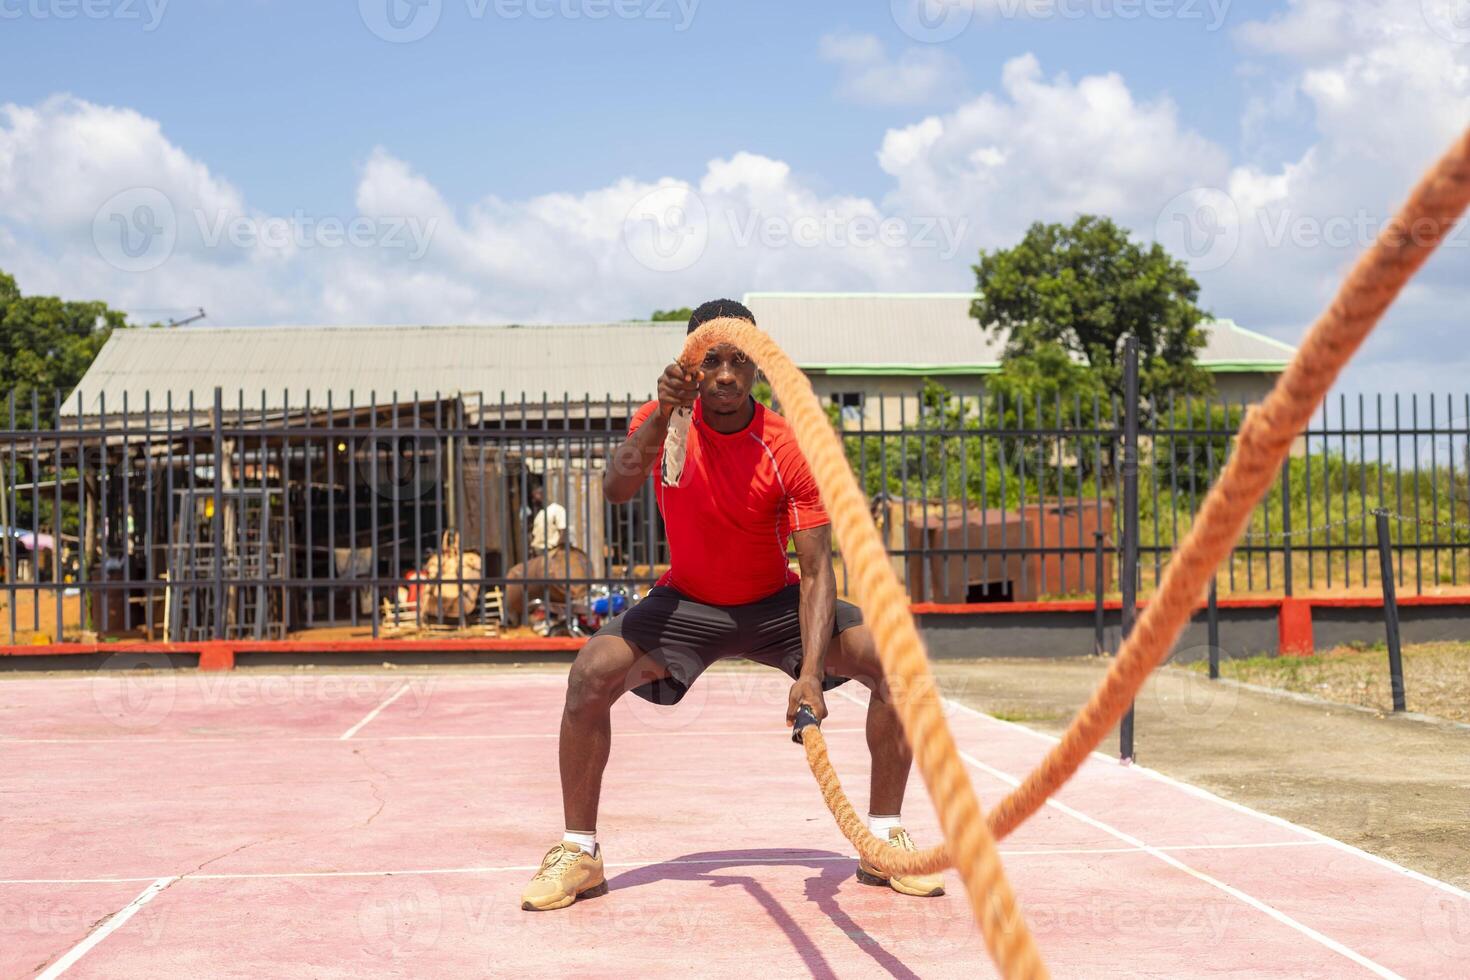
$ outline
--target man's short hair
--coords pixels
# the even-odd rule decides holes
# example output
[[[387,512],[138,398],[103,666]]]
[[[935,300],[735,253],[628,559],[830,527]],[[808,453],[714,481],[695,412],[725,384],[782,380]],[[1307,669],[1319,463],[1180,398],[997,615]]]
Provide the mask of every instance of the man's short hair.
[[[689,321],[687,333],[691,333],[706,322],[723,317],[731,317],[745,320],[754,325],[756,321],[750,310],[739,302],[729,299],[718,299],[704,303],[694,310]]]

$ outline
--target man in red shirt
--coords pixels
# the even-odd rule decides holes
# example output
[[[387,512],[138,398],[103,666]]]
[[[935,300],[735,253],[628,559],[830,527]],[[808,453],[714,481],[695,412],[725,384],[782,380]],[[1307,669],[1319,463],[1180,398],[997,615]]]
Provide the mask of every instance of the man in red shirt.
[[[636,495],[652,470],[670,545],[671,569],[641,602],[604,626],[580,651],[571,669],[560,733],[560,766],[566,833],[548,853],[521,899],[524,910],[551,910],[607,891],[595,830],[602,776],[610,754],[610,707],[626,691],[663,706],[677,703],[707,666],[721,659],[742,658],[779,669],[792,677],[786,721],[792,725],[799,704],[810,705],[819,720],[827,716],[823,692],[854,678],[872,690],[865,729],[872,763],[869,828],[896,849],[915,850],[899,816],[912,758],[886,684],[871,633],[856,606],[836,599],[829,521],[812,475],[785,420],[750,397],[757,368],[743,352],[725,343],[710,350],[696,372],[672,363],[658,380],[658,398],[638,410],[603,479],[606,499],[621,504]],[[661,451],[673,411],[693,406],[683,471],[676,487],[662,485]],[[942,895],[940,876],[889,877],[859,861],[858,880],[913,896]],[[724,315],[755,321],[749,310],[732,300],[716,300],[694,310],[688,331]],[[794,542],[801,574],[789,570],[787,542]]]

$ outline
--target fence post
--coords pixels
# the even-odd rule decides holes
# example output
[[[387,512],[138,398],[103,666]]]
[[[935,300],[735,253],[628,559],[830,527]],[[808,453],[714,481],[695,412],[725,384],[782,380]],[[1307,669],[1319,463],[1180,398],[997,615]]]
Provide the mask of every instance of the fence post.
[[[1388,648],[1393,710],[1399,712],[1406,710],[1405,689],[1401,656],[1399,622],[1390,541],[1388,512],[1379,508],[1375,513],[1378,549],[1379,553],[1387,644]]]
[[[1105,563],[1103,546],[1105,536],[1102,530],[1094,531],[1095,544],[1094,551],[1095,603],[1095,655],[1102,656],[1106,651],[1105,631],[1104,586]]]
[[[1122,604],[1121,614],[1122,636],[1125,641],[1130,634],[1136,617],[1137,585],[1139,554],[1138,474],[1139,466],[1139,404],[1138,343],[1136,337],[1130,336],[1124,342],[1124,388],[1123,505],[1124,515],[1122,572],[1120,585]],[[1134,708],[1132,704],[1120,724],[1120,758],[1125,764],[1134,760]]]
[[[1284,555],[1283,584],[1284,595],[1290,598],[1293,594],[1293,566],[1290,485],[1290,459],[1282,465],[1281,472],[1282,504],[1282,531]],[[1268,568],[1270,558],[1268,553]]]
[[[1209,678],[1218,679],[1220,675],[1219,625],[1217,599],[1217,579],[1212,576],[1208,592],[1207,623],[1209,670]]]
[[[213,476],[211,534],[214,544],[213,567],[214,611],[215,618],[214,637],[217,641],[225,639],[226,618],[225,613],[226,592],[224,580],[223,501],[224,445],[222,416],[223,412],[222,387],[215,387],[212,417],[213,435]]]

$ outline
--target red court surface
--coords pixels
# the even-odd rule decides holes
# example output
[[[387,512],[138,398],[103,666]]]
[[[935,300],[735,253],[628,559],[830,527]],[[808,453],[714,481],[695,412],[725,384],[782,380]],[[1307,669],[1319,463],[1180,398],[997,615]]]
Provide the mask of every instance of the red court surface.
[[[518,893],[561,830],[555,740],[564,677],[553,674],[331,674],[277,673],[110,675],[0,681],[0,977],[146,978],[275,977],[970,977],[994,975],[952,871],[948,896],[923,901],[856,883],[850,847],[839,835],[782,720],[788,683],[777,673],[712,672],[673,710],[626,698],[618,705],[599,835],[607,858],[611,892],[554,914],[521,912]],[[1154,773],[1095,756],[1054,801],[1002,844],[1009,874],[1054,976],[1470,976],[1470,894]],[[955,706],[950,719],[983,800],[994,802],[1039,759],[1048,738]],[[862,691],[829,695],[828,735],[834,760],[859,808],[866,800]],[[938,840],[933,814],[916,777],[905,817],[921,845]]]

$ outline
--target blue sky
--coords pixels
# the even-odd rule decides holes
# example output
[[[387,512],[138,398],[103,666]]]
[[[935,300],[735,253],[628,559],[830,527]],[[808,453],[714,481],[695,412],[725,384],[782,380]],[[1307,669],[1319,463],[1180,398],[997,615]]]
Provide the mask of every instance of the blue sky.
[[[1077,75],[1123,70],[1140,98],[1169,97],[1210,137],[1228,145],[1239,141],[1239,115],[1252,82],[1236,74],[1237,54],[1203,0],[1196,20],[1098,19],[975,22],[943,48],[965,67],[954,94],[900,106],[867,106],[833,97],[838,71],[818,56],[822,36],[869,33],[893,48],[912,45],[884,3],[711,0],[649,0],[640,18],[496,17],[494,1],[477,17],[478,0],[445,0],[436,29],[416,43],[388,44],[369,31],[355,2],[168,0],[153,30],[146,0],[133,0],[138,19],[21,18],[5,24],[3,79],[6,100],[30,104],[62,90],[100,104],[126,105],[162,122],[166,136],[221,171],[263,207],[285,209],[305,204],[342,207],[356,167],[376,145],[409,157],[452,198],[468,199],[492,192],[509,197],[601,186],[613,174],[646,178],[697,172],[709,158],[746,150],[778,157],[831,190],[878,196],[887,186],[872,153],[883,130],[993,85],[1006,58],[1033,51],[1045,65]],[[1224,28],[1245,18],[1227,7]]]
[[[1449,17],[1457,0],[901,0],[871,3],[659,0],[0,0],[0,264],[30,291],[94,295],[134,311],[206,306],[213,324],[618,319],[748,289],[967,289],[976,250],[1012,244],[1030,223],[1096,210],[1170,246],[1173,226],[1225,213],[1236,234],[1194,263],[1209,309],[1288,341],[1297,339],[1374,227],[1386,219],[1413,179],[1470,118],[1470,31]],[[1456,311],[1464,308],[1466,250],[1447,250],[1368,352],[1373,383],[1459,381]],[[170,233],[156,263],[112,255],[103,237],[161,213]],[[639,226],[674,235],[667,220],[699,220],[698,249],[672,257],[640,253]],[[366,240],[344,248],[310,238],[322,221],[371,224]],[[306,228],[304,241],[261,244],[271,222]],[[898,229],[881,247],[860,236],[883,221]],[[390,11],[422,39],[393,44]],[[405,225],[422,240],[403,248],[393,230]],[[1353,229],[1324,245],[1322,229]],[[806,221],[814,240],[792,245]]]

